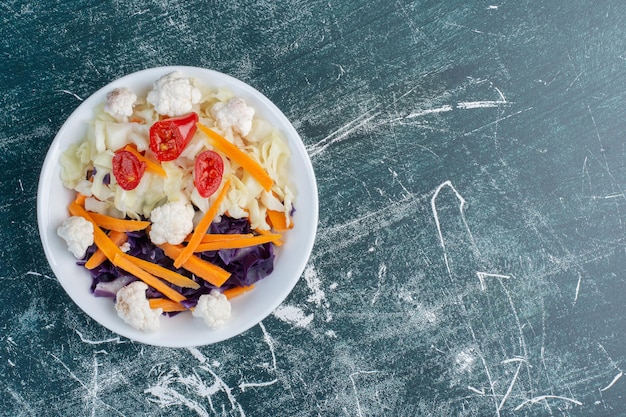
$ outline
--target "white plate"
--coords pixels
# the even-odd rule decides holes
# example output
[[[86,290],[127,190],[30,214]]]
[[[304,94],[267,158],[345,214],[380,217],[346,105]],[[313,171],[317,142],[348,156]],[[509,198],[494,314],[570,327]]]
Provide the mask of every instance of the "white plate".
[[[313,247],[318,219],[318,192],[312,165],[299,135],[283,113],[268,99],[254,88],[230,76],[211,70],[193,67],[172,66],[148,69],[122,77],[99,90],[83,102],[71,115],[58,132],[49,149],[41,171],[37,199],[37,210],[39,231],[45,254],[54,273],[67,293],[78,306],[101,325],[120,335],[142,343],[168,347],[183,347],[207,345],[228,339],[241,333],[257,324],[271,313],[286,298],[297,282],[305,267]],[[152,87],[153,82],[172,71],[179,71],[188,77],[196,78],[205,85],[228,88],[237,96],[245,99],[256,111],[259,116],[267,120],[283,133],[292,151],[290,164],[291,180],[296,190],[294,222],[294,228],[284,234],[284,245],[277,249],[274,270],[270,275],[256,284],[254,289],[232,300],[232,316],[229,322],[219,329],[209,329],[201,319],[195,318],[188,312],[172,317],[161,317],[161,329],[155,333],[146,333],[133,329],[117,316],[112,299],[94,297],[90,290],[91,276],[84,268],[76,265],[76,260],[68,250],[66,244],[56,233],[56,229],[68,215],[67,208],[75,193],[67,189],[61,184],[59,157],[71,143],[81,141],[86,132],[86,124],[93,118],[93,109],[105,100],[106,93],[117,87],[128,87],[138,95],[145,96]]]

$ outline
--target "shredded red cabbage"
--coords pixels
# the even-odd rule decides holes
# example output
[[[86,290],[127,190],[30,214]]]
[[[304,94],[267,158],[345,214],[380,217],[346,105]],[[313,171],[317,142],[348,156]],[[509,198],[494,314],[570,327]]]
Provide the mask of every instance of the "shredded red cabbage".
[[[219,288],[222,290],[239,286],[247,286],[253,284],[269,275],[273,271],[274,253],[272,242],[247,248],[200,252],[200,257],[221,267],[231,273],[231,277]],[[200,285],[200,289],[181,288],[171,284],[167,284],[188,298],[182,303],[187,307],[194,307],[201,295],[207,294],[216,287],[182,268],[178,269],[173,267],[173,261],[165,255],[163,251],[154,245],[145,231],[127,232],[130,249],[128,254],[157,264],[177,272],[192,279]],[[91,290],[96,297],[114,297],[118,289],[136,279],[117,267],[108,260],[90,271],[92,278]],[[222,216],[221,221],[212,223],[209,229],[209,233],[231,234],[236,233],[251,233],[252,229],[247,219],[233,219],[227,216]],[[85,261],[95,252],[96,248],[93,244],[87,252],[85,260],[79,261],[78,265],[84,265]],[[150,288],[147,292],[147,298],[163,297],[158,291]]]

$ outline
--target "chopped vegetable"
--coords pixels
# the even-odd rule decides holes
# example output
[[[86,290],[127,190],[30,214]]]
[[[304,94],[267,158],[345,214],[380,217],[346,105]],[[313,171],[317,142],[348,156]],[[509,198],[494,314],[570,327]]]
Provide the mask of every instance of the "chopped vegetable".
[[[234,287],[223,291],[223,295],[229,300],[240,295],[253,289],[254,285],[252,284],[248,286]]]
[[[192,138],[196,130],[196,122],[198,122],[198,115],[192,112],[185,115],[173,117],[155,122],[150,128],[150,148],[159,161],[171,161],[177,158],[182,152]]]
[[[102,250],[107,259],[108,258],[112,263],[116,255],[124,253],[121,250],[106,234],[96,223],[91,217],[89,213],[81,206],[73,201],[69,206],[70,214],[83,217],[94,225],[94,241],[97,247]]]
[[[128,191],[136,188],[139,184],[146,168],[146,163],[141,161],[131,152],[124,150],[120,150],[115,153],[112,160],[113,174],[119,186],[123,189]]]
[[[231,275],[229,272],[221,268],[194,255],[191,255],[182,265],[182,267],[192,273],[217,287],[221,287],[228,279]],[[183,250],[181,246],[164,243],[158,246],[166,253],[164,254],[173,259],[177,259]]]
[[[117,231],[120,232],[125,232],[136,231],[145,229],[150,225],[150,221],[129,220],[119,219],[109,216],[98,213],[93,212],[89,212],[90,217],[94,220],[97,225],[104,229]]]
[[[166,313],[179,312],[187,310],[187,308],[179,303],[166,298],[149,298],[150,309],[156,309],[160,308]]]
[[[139,258],[128,255],[125,256],[134,262],[138,266],[144,270],[179,287],[197,289],[201,286],[194,281],[176,272],[162,266]]]
[[[272,234],[270,231],[257,229],[256,232],[261,235],[265,235]],[[272,243],[277,246],[282,246],[284,242],[282,239],[278,239],[272,242]]]
[[[293,223],[287,226],[285,213],[283,212],[268,209],[267,212],[268,221],[272,228],[276,231],[280,232],[284,232],[293,227]]]
[[[186,299],[183,295],[173,289],[151,274],[140,267],[133,261],[131,257],[120,252],[115,255],[113,262],[118,267],[140,279],[148,285],[161,293],[166,297],[173,301],[180,302]]]
[[[221,182],[224,169],[223,160],[219,154],[208,149],[207,151],[201,152],[196,158],[194,170],[194,183],[201,197],[207,198],[217,191]]]
[[[196,247],[195,252],[213,251],[225,249],[234,249],[248,247],[270,242],[273,242],[281,238],[281,234],[269,234],[265,235],[262,235],[250,237],[245,237],[237,239],[229,239],[229,240],[201,243]]]
[[[240,239],[255,236],[251,233],[241,234],[212,234],[206,233],[202,238],[201,243],[220,242]]]
[[[134,155],[142,162],[146,163],[146,171],[147,171],[165,178],[168,176],[164,168],[158,163],[146,157],[139,152],[134,146],[130,145],[126,145],[123,149],[130,152]]]
[[[181,267],[186,261],[195,251],[202,238],[206,233],[216,215],[220,205],[226,194],[229,190],[230,185],[230,181],[227,180],[215,200],[204,215],[196,227],[189,242],[185,248],[174,261],[174,266],[177,268]]]
[[[208,136],[213,146],[225,154],[230,159],[234,161],[251,174],[266,191],[270,191],[274,182],[261,165],[246,153],[230,142],[225,138],[213,130],[200,123],[197,123],[198,129]]]
[[[107,258],[102,250],[99,247],[88,260],[85,264],[85,268],[91,270],[102,264]],[[114,244],[118,247],[124,243],[128,240],[128,235],[123,232],[113,230],[109,232],[108,236]]]

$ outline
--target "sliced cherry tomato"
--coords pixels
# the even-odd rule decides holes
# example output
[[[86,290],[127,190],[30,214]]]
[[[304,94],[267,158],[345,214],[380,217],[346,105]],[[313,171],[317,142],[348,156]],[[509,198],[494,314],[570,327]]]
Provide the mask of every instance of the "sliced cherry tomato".
[[[197,114],[193,112],[185,115],[166,119],[154,123],[150,128],[150,148],[159,161],[170,161],[176,159],[182,152],[194,135],[196,130],[196,124],[199,119]]]
[[[125,150],[117,151],[112,160],[113,174],[120,187],[125,190],[133,190],[138,186],[146,168],[146,163],[140,161],[135,155],[130,152]]]
[[[194,183],[201,197],[206,198],[213,194],[220,186],[223,174],[224,168],[223,160],[219,154],[211,150],[207,150],[198,155],[195,162],[194,175]]]

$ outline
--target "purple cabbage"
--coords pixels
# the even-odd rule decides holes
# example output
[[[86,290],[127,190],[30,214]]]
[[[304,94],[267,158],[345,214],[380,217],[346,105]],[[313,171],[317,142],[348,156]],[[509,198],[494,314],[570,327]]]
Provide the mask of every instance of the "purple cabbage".
[[[272,272],[275,255],[272,242],[253,247],[203,252],[199,254],[201,258],[221,267],[231,273],[231,277],[219,288],[223,290],[238,286],[247,286],[255,283],[264,278]],[[145,231],[127,232],[130,249],[127,254],[146,260],[175,271],[201,284],[199,289],[183,288],[168,283],[173,288],[183,294],[187,299],[183,304],[187,307],[195,306],[200,296],[208,293],[216,287],[182,268],[174,268],[172,260],[166,256],[162,250],[154,245]],[[114,266],[111,262],[107,260],[97,267],[91,270],[92,282],[91,289],[95,296],[113,297],[118,288],[132,281],[126,272]],[[253,232],[247,219],[233,219],[224,215],[219,222],[212,223],[209,229],[209,233],[231,234],[248,233]],[[147,298],[163,297],[158,291],[151,288],[147,291]],[[85,261],[95,252],[96,248],[93,244],[87,252],[85,260],[79,261],[78,265],[84,265]]]

